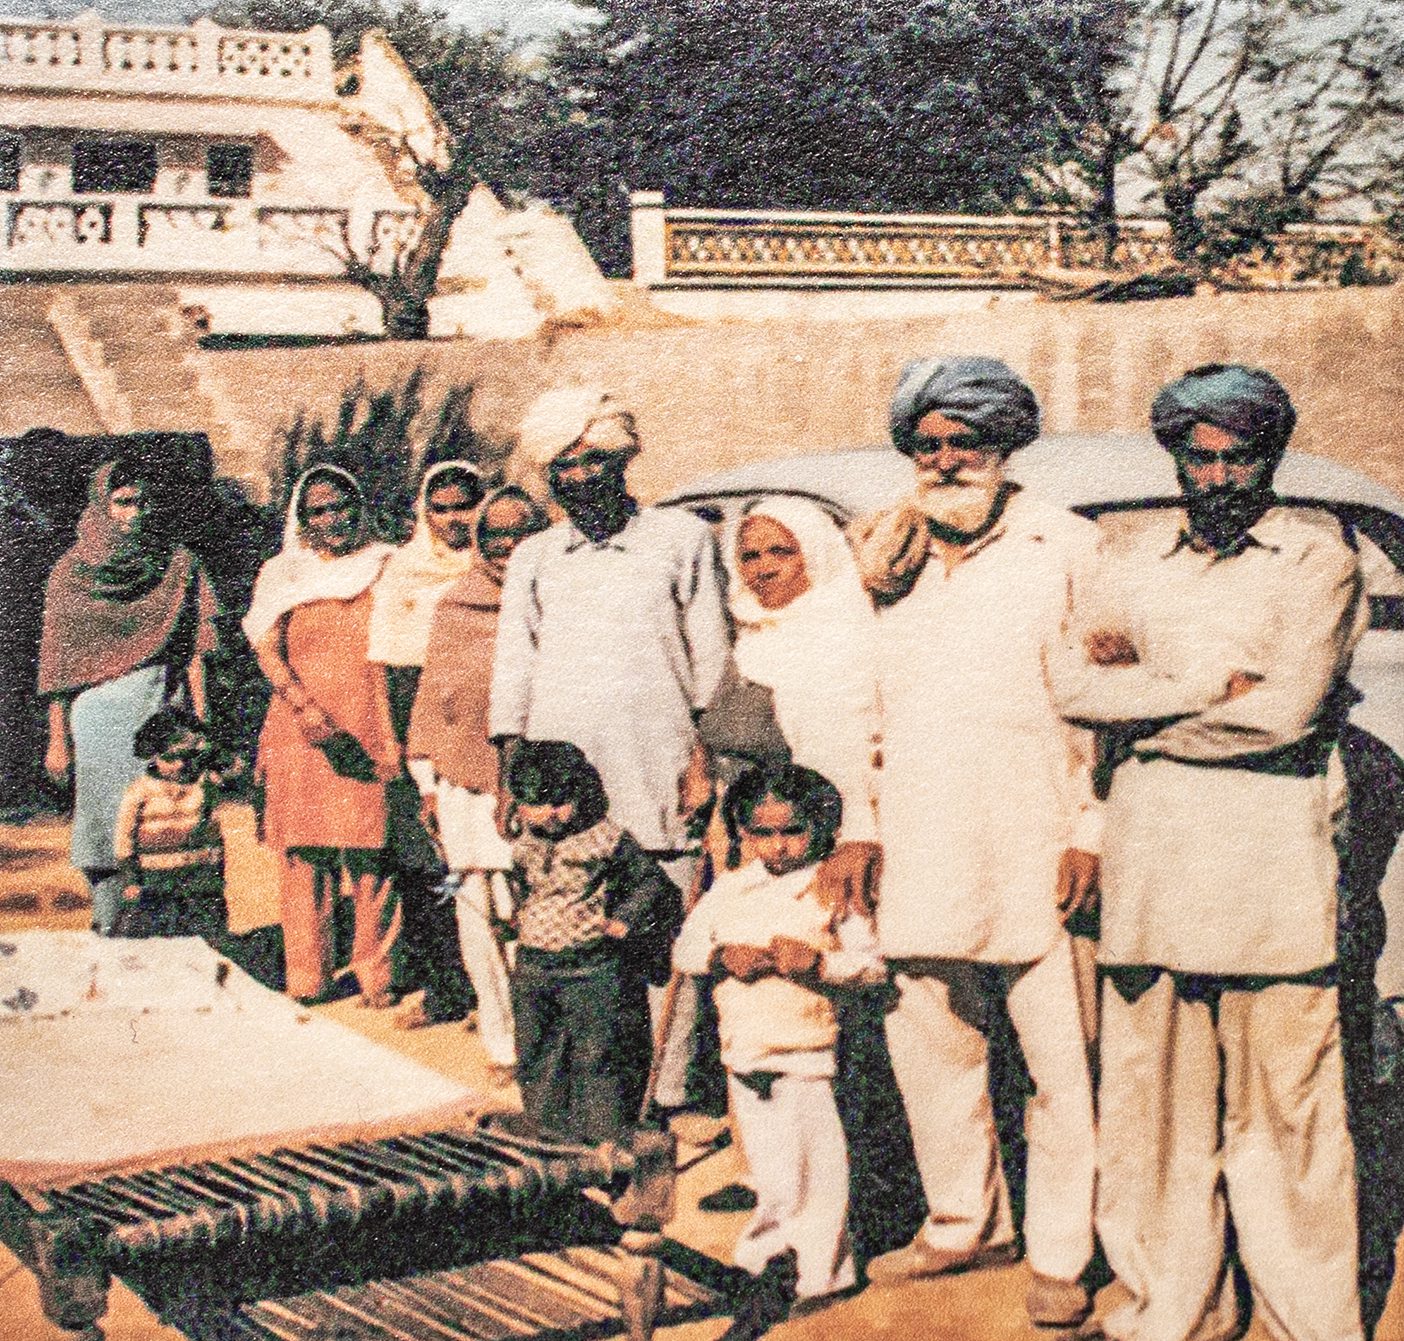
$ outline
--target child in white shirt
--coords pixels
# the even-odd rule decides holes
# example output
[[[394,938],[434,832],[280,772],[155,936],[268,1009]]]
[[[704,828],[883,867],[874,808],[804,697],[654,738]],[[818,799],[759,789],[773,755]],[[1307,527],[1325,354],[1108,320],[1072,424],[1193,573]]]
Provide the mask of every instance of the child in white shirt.
[[[880,981],[885,977],[873,928],[865,918],[826,907],[813,891],[818,863],[832,850],[843,806],[834,784],[809,768],[789,766],[746,773],[729,790],[725,814],[743,864],[721,875],[690,913],[673,948],[674,969],[685,974],[713,977],[723,1062],[728,1070],[731,1103],[759,1202],[735,1253],[735,1263],[762,1279],[787,1269],[783,1258],[793,1253],[794,1296],[810,1300],[850,1287],[856,1278],[846,1231],[849,1180],[847,1147],[833,1093],[838,1020],[829,989],[835,984]],[[758,1336],[779,1315],[735,1336]]]

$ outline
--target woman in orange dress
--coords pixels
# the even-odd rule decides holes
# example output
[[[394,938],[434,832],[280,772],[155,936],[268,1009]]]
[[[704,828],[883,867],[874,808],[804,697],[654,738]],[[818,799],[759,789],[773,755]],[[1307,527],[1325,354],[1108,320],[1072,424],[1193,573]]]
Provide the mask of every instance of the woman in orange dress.
[[[306,471],[294,487],[281,551],[261,569],[244,627],[274,692],[259,744],[258,773],[264,785],[263,841],[280,855],[280,889],[288,993],[309,1005],[330,997],[334,975],[333,906],[337,894],[348,895],[354,903],[355,927],[351,964],[364,1004],[380,1008],[392,1005],[392,955],[401,921],[385,856],[387,816],[385,787],[403,768],[391,722],[384,668],[367,660],[372,587],[392,548],[368,539],[361,488],[348,472],[321,464]]]

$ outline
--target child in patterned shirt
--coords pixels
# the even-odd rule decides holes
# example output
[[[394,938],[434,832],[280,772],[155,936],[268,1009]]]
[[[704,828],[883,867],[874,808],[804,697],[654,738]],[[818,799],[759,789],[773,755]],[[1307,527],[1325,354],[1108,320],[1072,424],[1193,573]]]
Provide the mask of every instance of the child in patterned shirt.
[[[522,833],[513,846],[509,884],[513,893],[517,949],[511,989],[518,1060],[517,1076],[526,1115],[540,1128],[580,1141],[621,1139],[637,1121],[650,1067],[652,1044],[647,995],[648,982],[666,981],[671,943],[681,921],[681,896],[655,859],[608,817],[608,803],[599,774],[576,746],[563,741],[525,741],[516,746],[507,768],[507,786]]]
[[[210,749],[200,720],[182,709],[170,708],[156,712],[141,725],[134,739],[134,753],[148,760],[147,772],[130,784],[119,807],[114,840],[115,855],[126,878],[116,932],[125,936],[199,936],[217,946],[227,933],[227,910],[224,887],[222,834],[213,814],[219,795],[219,778],[209,769]]]

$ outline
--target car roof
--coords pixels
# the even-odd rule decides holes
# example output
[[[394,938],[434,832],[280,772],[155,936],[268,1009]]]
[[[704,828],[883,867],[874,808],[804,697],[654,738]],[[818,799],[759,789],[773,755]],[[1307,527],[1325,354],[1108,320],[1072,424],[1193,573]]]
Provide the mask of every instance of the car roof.
[[[911,462],[890,447],[870,447],[759,460],[689,482],[660,500],[667,505],[688,505],[729,498],[748,499],[771,493],[806,496],[849,518],[891,506],[910,490],[913,480]],[[1010,457],[1010,475],[1052,502],[1083,509],[1173,496],[1179,493],[1171,459],[1150,434],[1050,434]],[[1378,507],[1396,515],[1404,514],[1404,499],[1360,472],[1321,457],[1288,452],[1274,480],[1279,493],[1286,497]]]

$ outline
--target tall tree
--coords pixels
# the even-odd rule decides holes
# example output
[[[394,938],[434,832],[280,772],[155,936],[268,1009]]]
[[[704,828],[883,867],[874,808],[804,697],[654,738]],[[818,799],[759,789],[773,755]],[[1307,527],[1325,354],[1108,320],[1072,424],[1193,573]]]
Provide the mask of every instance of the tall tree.
[[[337,252],[349,278],[371,291],[382,304],[387,332],[397,338],[420,338],[428,332],[428,305],[451,230],[475,186],[482,181],[501,193],[528,186],[527,145],[531,137],[523,122],[529,83],[518,44],[499,28],[476,31],[451,22],[443,10],[412,0],[230,0],[214,12],[220,23],[278,31],[301,31],[319,22],[330,29],[337,61],[350,61],[367,31],[380,28],[417,79],[450,133],[447,161],[430,161],[401,141],[386,145],[393,154],[409,160],[413,177],[426,200],[417,226],[398,239],[387,239],[377,255],[361,255],[348,247]]]
[[[1099,0],[1086,16],[1096,37],[1081,46],[1092,57],[1043,91],[1058,117],[1066,118],[1054,162],[1068,171],[1059,179],[1066,199],[1078,201],[1102,227],[1110,259],[1115,243],[1116,204],[1128,181],[1140,181],[1141,203],[1159,204],[1169,222],[1177,258],[1198,264],[1223,252],[1224,238],[1252,216],[1264,230],[1350,196],[1368,197],[1401,120],[1400,80],[1404,78],[1404,2],[1393,0]]]
[[[1017,204],[1025,194],[1025,173],[1046,146],[1049,116],[1030,92],[1026,71],[1054,61],[1063,32],[1053,0],[746,0],[593,0],[598,21],[560,36],[546,56],[535,156],[538,190],[567,208],[603,263],[617,272],[627,268],[627,191],[658,188],[690,206],[991,212]],[[1013,21],[1033,9],[1040,21]]]

